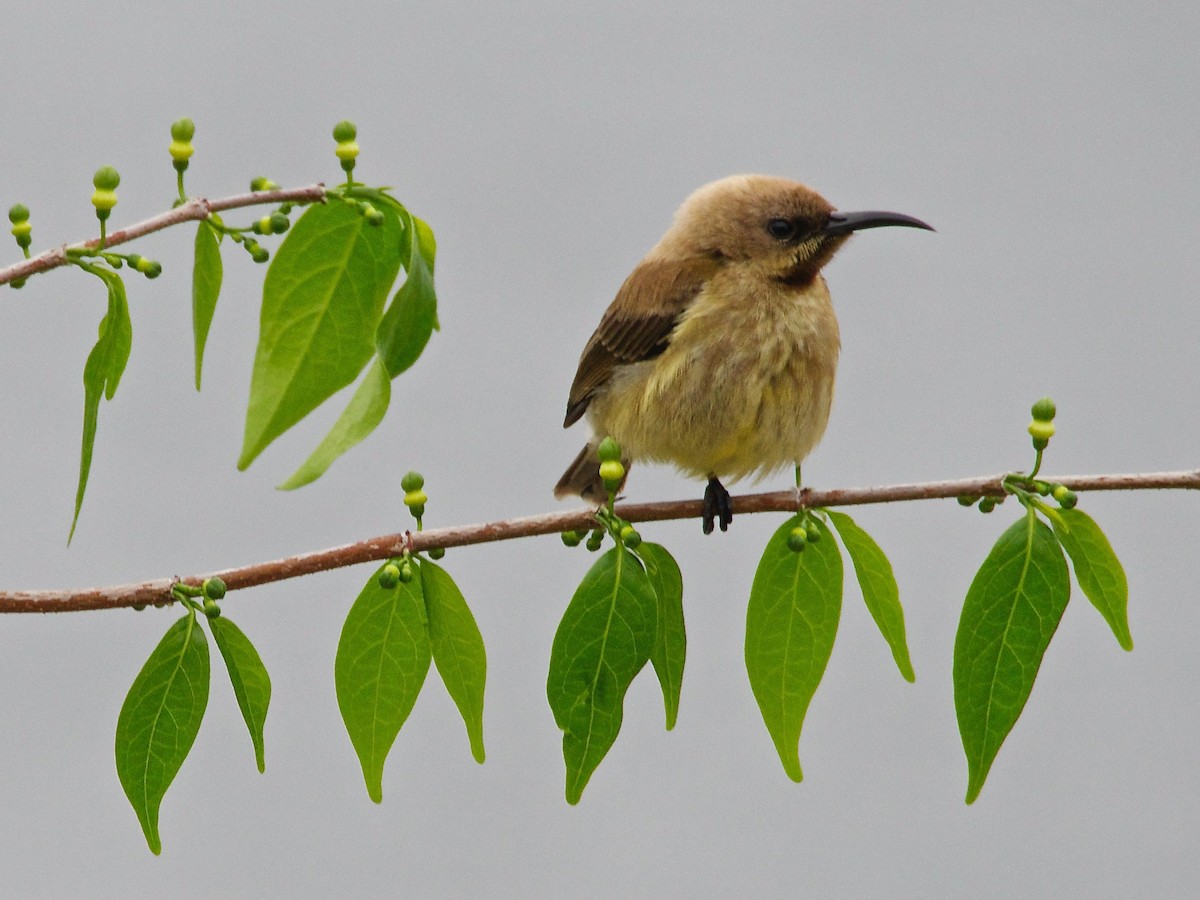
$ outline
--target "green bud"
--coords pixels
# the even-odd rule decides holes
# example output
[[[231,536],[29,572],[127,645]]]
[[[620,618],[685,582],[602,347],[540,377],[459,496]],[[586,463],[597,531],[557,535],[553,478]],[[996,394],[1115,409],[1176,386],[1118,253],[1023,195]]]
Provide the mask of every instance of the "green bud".
[[[997,504],[996,499],[992,497],[984,497],[979,502],[978,507],[980,512],[985,514],[990,513],[994,510]]]
[[[621,457],[621,451],[619,445],[611,437],[607,437],[602,440],[597,449],[597,455],[601,462],[619,462]]]
[[[141,271],[140,265],[144,258],[139,254],[132,253],[126,256],[128,264],[137,271]]]
[[[425,482],[423,476],[419,473],[415,471],[409,471],[401,478],[401,487],[406,493],[416,491],[422,488]]]
[[[411,508],[419,506],[424,507],[428,500],[426,493],[421,489],[407,491],[404,496],[404,501],[405,505]]]
[[[359,145],[355,141],[339,142],[335,149],[335,154],[342,162],[344,167],[346,163],[353,163],[360,151]]]
[[[429,557],[434,560],[439,560],[443,558],[446,552],[445,548],[439,547],[429,549],[428,553]]]
[[[186,164],[187,162],[194,153],[194,147],[190,142],[174,141],[169,146],[169,152],[174,162]]]
[[[11,232],[20,248],[25,249],[31,245],[31,235],[32,227],[30,222],[26,220],[12,224]]]
[[[103,189],[96,189],[91,197],[91,201],[97,212],[97,216],[102,220],[107,218],[112,208],[114,208],[118,201],[115,191]]]
[[[586,546],[589,551],[594,552],[598,551],[602,544],[605,532],[601,529],[596,529],[587,537]]]
[[[18,279],[14,279],[13,281],[9,282],[9,286],[14,289],[20,289],[26,284],[27,280],[26,278],[22,278]]]
[[[957,496],[957,501],[960,506],[967,507],[974,506],[979,499],[979,497],[968,494],[963,494]]]
[[[401,564],[399,568],[399,580],[406,584],[411,583],[415,575],[412,565],[406,558]]]
[[[11,206],[8,212],[8,217],[11,223],[15,225],[27,221],[30,216],[30,211],[27,206],[19,203]]]
[[[264,216],[253,222],[252,229],[256,234],[265,235],[272,233],[272,225],[270,216]]]
[[[342,120],[334,126],[332,136],[336,142],[341,143],[352,141],[356,138],[356,127],[354,123],[348,120]]]
[[[1055,426],[1050,422],[1046,420],[1035,419],[1028,425],[1028,431],[1034,443],[1035,449],[1044,449],[1055,432]]]
[[[162,273],[162,265],[156,261],[143,258],[139,262],[138,269],[146,278],[151,279],[157,278]]]
[[[384,213],[373,207],[365,214],[365,218],[368,224],[377,227],[383,225],[386,219]]]
[[[173,140],[181,142],[190,142],[195,132],[195,126],[193,121],[189,118],[181,118],[171,124],[170,131]]]
[[[394,588],[399,584],[400,578],[400,569],[395,563],[389,563],[382,567],[378,574],[377,579],[379,586],[386,590],[390,590]]]
[[[219,618],[221,614],[221,611],[216,601],[210,598],[204,600],[202,608],[205,616],[211,619]]]
[[[272,233],[277,234],[283,234],[290,228],[290,222],[287,215],[282,212],[274,212],[269,218]]]
[[[1052,496],[1059,504],[1062,509],[1072,509],[1077,505],[1078,499],[1077,493],[1061,484],[1055,486]]]
[[[250,255],[254,262],[259,263],[264,263],[269,260],[270,255],[269,251],[265,248],[255,242],[253,246],[250,250]]]
[[[601,463],[599,467],[599,474],[607,489],[612,490],[618,489],[625,476],[625,469],[619,460],[609,460]]]
[[[257,176],[250,181],[250,191],[255,192],[270,191],[279,189],[279,185],[270,179],[264,176]]]
[[[806,523],[805,527],[808,543],[817,543],[821,538],[821,532],[817,523],[811,520]]]
[[[787,540],[787,544],[790,549],[795,552],[801,552],[806,548],[808,541],[808,534],[806,529],[802,526],[798,525],[790,530]]]
[[[1032,418],[1036,421],[1049,422],[1055,418],[1056,412],[1056,407],[1054,401],[1048,397],[1043,397],[1033,404],[1031,411]]]
[[[104,166],[97,170],[94,175],[93,180],[94,187],[99,191],[113,191],[119,186],[120,180],[120,176],[116,169],[110,166]]]
[[[621,529],[619,533],[622,541],[626,547],[633,549],[637,548],[642,543],[642,539],[640,535],[632,525],[626,523]]]
[[[221,600],[225,596],[227,589],[226,585],[222,579],[218,577],[213,577],[205,580],[202,584],[202,592],[205,597],[212,600]]]
[[[561,533],[561,539],[563,544],[568,547],[576,547],[581,543],[582,539],[581,535],[576,531],[568,531]]]

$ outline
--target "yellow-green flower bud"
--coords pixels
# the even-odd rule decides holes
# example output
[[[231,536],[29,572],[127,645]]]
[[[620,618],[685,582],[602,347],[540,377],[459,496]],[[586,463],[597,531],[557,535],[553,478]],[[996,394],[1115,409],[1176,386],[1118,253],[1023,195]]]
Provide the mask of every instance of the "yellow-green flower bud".
[[[642,543],[642,539],[640,535],[632,525],[626,523],[621,529],[619,533],[622,541],[627,548],[635,549]]]
[[[406,558],[401,564],[399,568],[399,580],[406,584],[411,583],[415,576],[413,568],[409,561]]]
[[[32,241],[31,234],[32,227],[30,221],[24,220],[15,223],[11,228],[11,232],[15,239],[18,246],[24,249],[30,246]]]
[[[808,533],[804,527],[799,525],[792,528],[787,537],[787,546],[794,552],[801,552],[805,550],[808,542]]]
[[[178,163],[187,161],[194,153],[194,146],[188,141],[173,141],[169,146],[169,152],[173,160]]]
[[[1063,509],[1072,509],[1077,505],[1078,497],[1076,493],[1064,485],[1057,485],[1054,489],[1052,495]]]
[[[817,543],[821,538],[821,532],[818,524],[814,521],[808,521],[805,526],[808,543]]]
[[[181,118],[172,123],[170,130],[171,135],[174,141],[183,142],[190,142],[195,132],[195,126],[193,121],[189,118]]]
[[[403,503],[410,508],[421,506],[422,507],[427,503],[428,499],[426,494],[422,489],[419,488],[405,492]]]
[[[597,449],[598,458],[603,462],[620,461],[621,455],[620,447],[611,437],[607,437],[602,440]]]
[[[219,618],[221,614],[221,611],[216,601],[210,598],[204,600],[202,608],[204,613],[207,618],[212,619]]]
[[[359,147],[356,141],[348,141],[346,142],[338,143],[335,149],[335,155],[344,163],[354,161],[359,153]]]
[[[400,578],[400,568],[393,563],[388,563],[380,569],[377,578],[377,582],[382,589],[389,590],[394,588],[399,584]]]
[[[599,471],[600,476],[606,488],[611,491],[617,490],[620,486],[625,477],[625,469],[621,462],[617,460],[608,460],[600,464]]]
[[[415,471],[409,471],[401,478],[401,488],[406,492],[410,492],[418,490],[424,486],[424,479],[422,475]]]
[[[116,192],[111,190],[96,189],[91,198],[92,205],[96,208],[98,217],[102,219],[107,218],[111,210],[118,202]]]
[[[254,222],[251,229],[256,233],[262,235],[272,234],[272,224],[270,216],[264,216]]]
[[[1036,450],[1043,450],[1047,446],[1050,439],[1055,434],[1055,426],[1049,421],[1035,419],[1028,425],[1028,432],[1032,439],[1033,445]]]
[[[268,178],[264,176],[257,176],[250,181],[250,191],[255,192],[270,191],[279,189],[279,185]]]
[[[1056,407],[1054,401],[1048,397],[1044,397],[1035,402],[1031,409],[1032,418],[1037,421],[1048,422],[1052,421],[1056,414]]]
[[[270,254],[267,249],[256,243],[249,249],[252,260],[257,263],[265,263],[269,258]]]
[[[290,228],[290,221],[285,213],[276,211],[269,216],[271,232],[275,234],[283,234]]]
[[[587,537],[586,546],[589,551],[594,552],[599,550],[603,542],[604,532],[600,529],[596,529]]]

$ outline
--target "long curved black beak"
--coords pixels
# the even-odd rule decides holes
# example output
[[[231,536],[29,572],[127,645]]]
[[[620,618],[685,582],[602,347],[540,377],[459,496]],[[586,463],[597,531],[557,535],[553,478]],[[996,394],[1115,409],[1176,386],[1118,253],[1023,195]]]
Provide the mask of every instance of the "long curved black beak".
[[[894,226],[910,227],[933,231],[932,227],[919,219],[898,213],[881,211],[843,212],[835,211],[830,214],[828,222],[821,232],[824,236],[836,236],[849,234],[856,231],[875,227]]]

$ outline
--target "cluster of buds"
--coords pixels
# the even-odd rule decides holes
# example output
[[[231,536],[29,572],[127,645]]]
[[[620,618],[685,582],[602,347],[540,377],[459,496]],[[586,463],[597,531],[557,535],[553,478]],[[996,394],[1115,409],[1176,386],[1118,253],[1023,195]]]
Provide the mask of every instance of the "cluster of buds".
[[[418,522],[423,518],[428,498],[423,489],[424,479],[420,472],[410,471],[404,475],[401,481],[401,487],[405,492],[403,501]]]
[[[1055,431],[1053,420],[1056,414],[1056,408],[1052,398],[1044,397],[1036,402],[1031,408],[1032,420],[1028,427],[1034,449],[1040,452],[1046,448]]]
[[[111,211],[117,203],[117,196],[115,191],[120,182],[120,176],[116,169],[110,166],[104,166],[96,171],[93,178],[94,190],[91,201],[96,210],[97,219],[103,223],[108,219]]]
[[[410,559],[407,555],[396,560],[391,560],[380,569],[377,580],[380,587],[386,590],[394,589],[401,583],[410,583],[416,575]]]
[[[803,522],[792,528],[787,537],[787,547],[794,552],[803,552],[808,544],[817,543],[821,538],[821,531],[816,521],[806,518]]]
[[[359,148],[356,139],[356,126],[348,120],[343,120],[334,127],[332,135],[337,144],[335,154],[339,160],[343,170],[350,176],[355,166],[356,157],[359,153]]]
[[[21,250],[28,256],[28,249],[31,245],[31,231],[32,227],[29,221],[30,211],[25,205],[17,203],[8,210],[8,217],[12,225],[11,232]]]
[[[173,161],[173,167],[180,173],[184,172],[188,167],[190,157],[194,154],[194,148],[191,142],[196,127],[190,118],[181,118],[172,124],[170,130],[172,141],[169,147],[169,152]]]

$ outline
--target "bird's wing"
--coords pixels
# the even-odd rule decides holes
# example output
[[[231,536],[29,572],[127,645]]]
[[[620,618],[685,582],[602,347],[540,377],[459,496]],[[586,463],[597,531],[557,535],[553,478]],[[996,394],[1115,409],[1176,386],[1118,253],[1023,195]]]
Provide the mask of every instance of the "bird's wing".
[[[597,391],[605,385],[618,367],[654,358],[665,350],[678,317],[692,302],[722,262],[709,256],[683,260],[663,260],[643,261],[627,278],[584,349],[569,396],[564,427],[570,426],[582,416]]]

